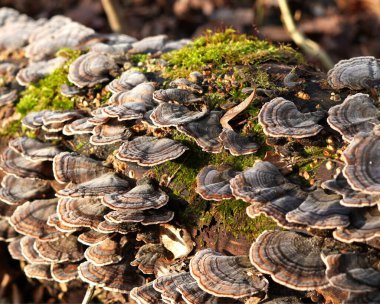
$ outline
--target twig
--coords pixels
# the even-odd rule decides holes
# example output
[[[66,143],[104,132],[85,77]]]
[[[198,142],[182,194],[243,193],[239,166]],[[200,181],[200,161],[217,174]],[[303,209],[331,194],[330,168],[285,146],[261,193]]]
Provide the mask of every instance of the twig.
[[[287,0],[278,0],[279,5],[284,25],[292,39],[300,48],[304,50],[305,53],[311,56],[318,58],[324,66],[324,67],[328,69],[332,68],[334,64],[331,59],[325,51],[315,42],[307,38],[300,32],[297,29],[293,19],[288,5]]]
[[[118,0],[102,0],[102,5],[107,16],[108,22],[113,32],[120,33],[126,33],[126,25],[124,16],[122,15],[122,11],[123,11],[119,4]]]
[[[83,299],[82,304],[86,304],[90,303],[91,300],[93,296],[95,290],[95,286],[90,284],[87,289],[86,293]]]

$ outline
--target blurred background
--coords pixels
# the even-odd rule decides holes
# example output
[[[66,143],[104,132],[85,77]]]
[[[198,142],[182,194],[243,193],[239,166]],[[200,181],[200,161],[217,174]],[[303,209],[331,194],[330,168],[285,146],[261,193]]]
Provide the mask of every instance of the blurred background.
[[[166,34],[173,39],[195,37],[199,35],[206,29],[222,29],[226,27],[233,27],[243,33],[249,34],[277,42],[292,43],[292,39],[283,26],[280,18],[281,14],[277,0],[144,0],[111,0],[117,7],[123,23],[123,32],[137,38],[160,34]],[[334,63],[340,59],[361,55],[372,55],[380,58],[380,0],[315,0],[311,1],[297,0],[288,0],[292,16],[298,30],[319,44],[327,53]],[[12,7],[23,13],[35,18],[48,17],[58,14],[63,14],[100,32],[112,32],[101,0],[64,0],[56,1],[34,0],[0,0],[0,6]]]

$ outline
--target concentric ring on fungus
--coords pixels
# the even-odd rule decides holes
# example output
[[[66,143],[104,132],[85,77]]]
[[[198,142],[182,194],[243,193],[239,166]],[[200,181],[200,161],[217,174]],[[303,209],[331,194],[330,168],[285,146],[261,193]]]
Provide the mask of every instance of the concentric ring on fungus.
[[[219,297],[227,297],[236,299],[249,296],[254,295],[262,291],[266,292],[268,288],[268,281],[256,271],[255,267],[250,262],[248,256],[226,256],[214,251],[210,249],[203,249],[205,250],[198,251],[190,261],[189,267],[191,276],[196,280],[200,288],[213,295]]]
[[[264,231],[256,240],[251,247],[249,256],[252,263],[256,267],[263,273],[271,275],[272,279],[280,284],[293,289],[300,290],[311,290],[325,287],[329,284],[325,276],[325,265],[320,256],[322,248],[322,239],[314,236],[314,238],[303,236],[294,232],[284,231]]]

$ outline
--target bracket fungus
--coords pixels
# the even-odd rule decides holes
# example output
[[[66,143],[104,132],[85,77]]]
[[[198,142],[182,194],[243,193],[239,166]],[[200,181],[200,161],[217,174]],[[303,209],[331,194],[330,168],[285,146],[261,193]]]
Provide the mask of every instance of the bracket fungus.
[[[281,97],[277,97],[268,102],[263,105],[258,116],[259,122],[263,128],[265,134],[272,137],[281,137],[302,138],[314,136],[324,128],[316,123],[326,115],[320,111],[305,113],[299,111],[294,103]]]
[[[354,57],[347,60],[342,60],[337,63],[333,68],[329,70],[327,74],[327,78],[328,82],[333,89],[339,89],[348,88],[354,90],[369,89],[375,86],[380,83],[380,61],[374,57],[370,56],[363,56],[359,57]]]
[[[135,256],[135,259],[131,263],[132,266],[137,266],[140,271],[145,274],[154,274],[155,264],[158,259],[168,257],[168,252],[163,245],[159,244],[145,244],[140,247]]]
[[[105,174],[112,172],[112,169],[104,165],[101,161],[97,161],[91,158],[79,155],[76,153],[64,152],[59,154],[54,158],[53,163],[53,169],[55,180],[62,184],[65,184],[71,182],[78,184],[89,181],[93,179],[97,178]]]
[[[120,147],[116,156],[119,159],[123,161],[128,161],[135,162],[141,166],[152,166],[160,164],[170,160],[175,159],[181,156],[188,148],[180,143],[175,141],[168,138],[163,138],[159,139],[154,137],[146,136],[141,136],[135,138],[130,141],[125,143]]]
[[[230,168],[223,168],[225,167],[218,168],[214,166],[210,165],[203,168],[201,170],[198,174],[196,180],[197,183],[195,191],[202,196],[205,200],[215,200],[217,201],[225,199],[229,199],[233,198],[230,186],[230,180],[236,176],[239,172]]]
[[[154,284],[153,280],[152,282],[142,285],[143,286],[133,288],[129,294],[130,298],[136,302],[138,304],[157,304],[162,303],[161,298],[161,294],[153,288],[153,282]]]
[[[341,196],[334,194],[326,194],[322,189],[318,189],[308,194],[308,195],[304,202],[295,209],[286,214],[286,218],[289,222],[303,224],[313,228],[322,229],[334,229],[338,227],[347,227],[350,223],[349,216],[351,212],[355,212],[351,209],[341,205],[340,202]]]
[[[33,278],[41,280],[47,280],[52,281],[53,279],[51,275],[50,266],[51,265],[41,264],[29,264],[24,267],[24,269],[25,275],[30,278]]]
[[[80,264],[78,270],[80,278],[85,282],[89,283],[89,284],[104,288],[106,290],[123,293],[128,293],[135,287],[139,286],[143,284],[145,280],[142,276],[136,274],[133,268],[125,261],[121,261],[121,262],[114,264],[103,266],[96,266],[89,262],[85,262]]]
[[[106,194],[103,199],[103,203],[108,207],[112,209],[121,211],[132,210],[136,210],[157,209],[162,207],[168,203],[169,197],[166,193],[150,183],[143,183],[139,184],[128,192],[119,194],[115,193],[110,194]]]
[[[251,246],[249,257],[253,265],[262,272],[271,275],[272,279],[280,284],[296,290],[309,290],[326,287],[328,282],[325,276],[325,266],[320,256],[321,252],[322,239],[317,237],[307,237],[294,232],[282,231],[264,231]]]
[[[147,80],[146,76],[142,72],[134,70],[129,70],[127,71],[122,73],[120,77],[116,79],[115,79],[107,85],[108,89],[113,93],[116,93],[128,91],[132,89],[141,83],[147,82]]]
[[[153,288],[157,291],[161,293],[161,296],[164,301],[166,300],[170,303],[183,303],[181,295],[177,289],[177,287],[184,284],[188,284],[194,282],[194,280],[188,272],[183,272],[181,273],[177,273],[158,277],[157,279],[153,281]]]
[[[88,53],[80,56],[70,65],[68,77],[69,81],[73,83],[80,88],[87,87],[91,87],[99,83],[105,82],[109,80],[109,75],[116,73],[119,69],[117,65],[111,56],[104,54],[93,52]]]
[[[17,207],[13,214],[10,218],[10,223],[14,228],[18,232],[22,234],[40,239],[40,240],[49,241],[58,239],[61,233],[55,229],[47,224],[48,217],[55,212],[57,204],[57,199],[47,199],[45,200],[35,200],[31,202],[27,202]]]
[[[132,135],[132,133],[127,126],[123,123],[116,121],[111,121],[103,125],[98,125],[93,128],[93,134],[90,138],[90,143],[93,145],[108,145],[119,142],[128,140]]]
[[[251,154],[257,152],[260,146],[255,142],[246,137],[243,136],[233,130],[229,129],[224,129],[219,136],[220,140],[223,144],[224,148],[229,151],[232,155],[237,156]]]
[[[376,107],[372,99],[366,94],[359,93],[347,97],[342,104],[329,108],[327,121],[332,128],[340,133],[345,141],[352,141],[355,135],[361,132],[367,133],[372,131],[374,125],[380,123],[380,112]]]
[[[76,279],[78,279],[79,275],[78,274],[78,268],[79,264],[77,263],[66,262],[64,263],[52,263],[50,269],[52,278],[56,281],[60,283],[66,283]]]
[[[331,285],[344,290],[352,292],[372,292],[378,290],[379,292],[380,282],[380,271],[374,268],[376,262],[372,264],[368,255],[367,254],[353,253],[346,253],[344,254],[335,254],[326,256],[322,256],[327,268],[326,271],[326,276]]]
[[[249,296],[254,295],[262,291],[266,292],[268,288],[268,282],[262,275],[257,272],[250,262],[248,256],[225,256],[210,249],[205,249],[196,253],[194,257],[191,259],[189,267],[191,276],[196,280],[200,288],[213,295],[219,297],[228,297],[236,299]]]
[[[38,239],[28,236],[23,236],[21,239],[20,243],[22,255],[26,260],[28,263],[35,264],[51,264],[51,261],[48,260],[39,255],[38,251],[35,248],[35,244],[37,240]]]
[[[378,169],[380,165],[380,138],[380,134],[364,133],[359,133],[354,138],[343,153],[345,165],[343,169],[343,173],[351,187],[355,190],[368,194],[380,194],[380,174]]]
[[[201,102],[203,97],[199,97],[190,91],[176,88],[171,88],[173,89],[169,89],[163,90],[165,89],[156,90],[153,94],[153,99],[158,103],[174,103],[180,105],[188,105]]]

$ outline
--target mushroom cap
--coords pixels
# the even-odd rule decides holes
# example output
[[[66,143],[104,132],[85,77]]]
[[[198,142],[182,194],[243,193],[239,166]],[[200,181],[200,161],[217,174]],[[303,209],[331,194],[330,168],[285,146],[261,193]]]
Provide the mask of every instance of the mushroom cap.
[[[171,221],[174,217],[174,212],[163,208],[155,210],[136,210],[116,211],[112,211],[106,214],[104,218],[110,222],[119,223],[138,222],[144,225],[162,224]]]
[[[168,252],[163,245],[159,244],[143,244],[139,249],[135,256],[135,260],[131,262],[131,266],[138,266],[139,270],[146,274],[153,274],[154,272],[155,264],[158,259],[166,257],[168,254]]]
[[[120,77],[121,78],[115,79],[107,85],[108,90],[114,93],[129,91],[130,90],[141,83],[146,82],[147,82],[147,80],[146,76],[142,72],[134,70],[129,70],[127,71],[122,73]]]
[[[80,264],[78,270],[80,278],[85,282],[105,289],[110,291],[123,293],[127,293],[131,291],[134,287],[141,286],[145,281],[143,277],[136,274],[131,266],[129,266],[127,262],[121,261],[120,263],[103,266],[96,266],[89,262],[85,262]]]
[[[5,218],[0,220],[0,240],[3,241],[10,242],[12,241],[19,236],[19,235],[15,229],[11,226],[9,224],[9,220]]]
[[[46,264],[50,265],[52,263],[51,262],[44,258],[40,256],[34,246],[37,239],[34,238],[29,236],[23,236],[21,239],[20,243],[22,256],[25,258],[28,263],[35,264]]]
[[[333,68],[329,70],[327,76],[328,76],[327,80],[332,88],[335,89],[349,88],[353,90],[369,89],[380,81],[380,61],[374,57],[370,56],[362,56],[360,57],[354,57],[347,60],[342,60],[337,63]]]
[[[313,228],[322,229],[333,229],[337,227],[347,227],[350,223],[349,216],[353,209],[340,205],[341,196],[334,194],[328,195],[321,189],[317,189],[309,194],[305,201],[295,209],[286,214],[286,218],[289,222],[307,225]]]
[[[72,182],[76,184],[80,184],[92,180],[112,171],[112,169],[106,166],[101,162],[87,157],[81,156],[75,153],[65,152],[59,154],[54,158],[53,163],[53,168],[54,176],[57,181],[62,184]]]
[[[58,202],[57,209],[57,213],[60,220],[66,225],[70,227],[86,227],[94,229],[104,220],[103,216],[107,211],[107,207],[103,205],[101,199],[88,197],[86,198],[61,198]]]
[[[64,224],[59,218],[57,213],[54,213],[50,215],[47,221],[47,224],[50,226],[55,228],[59,231],[65,233],[72,233],[78,230],[80,230],[75,227],[71,227]]]
[[[112,233],[116,232],[122,234],[127,234],[138,231],[138,225],[135,223],[124,223],[118,224],[110,222],[106,220],[99,224],[96,230],[97,231],[103,233]]]
[[[225,149],[229,151],[232,155],[237,156],[251,154],[257,152],[259,148],[259,145],[255,142],[252,141],[248,138],[241,135],[233,130],[229,129],[223,129],[222,133],[219,136],[220,141],[222,142]]]
[[[78,134],[91,134],[95,125],[89,122],[89,117],[83,117],[85,118],[80,118],[71,122],[70,124],[66,125],[65,126],[63,130],[63,134],[68,136]]]
[[[57,57],[46,61],[30,62],[28,66],[19,70],[16,76],[16,81],[22,86],[26,86],[31,83],[35,83],[47,75],[51,74],[55,70],[63,66],[67,59],[63,57]]]
[[[105,233],[101,233],[97,231],[91,229],[87,231],[82,233],[78,236],[78,241],[85,245],[91,246],[101,242],[106,239],[110,237],[109,234]]]
[[[220,123],[220,119],[222,114],[220,111],[211,111],[208,115],[196,121],[190,122],[186,124],[178,126],[177,129],[188,136],[194,139],[198,145],[202,148],[203,151],[211,153],[219,153],[223,150],[223,146],[219,139],[219,136],[222,131],[222,127]]]
[[[159,127],[164,127],[177,126],[181,124],[185,124],[202,118],[208,114],[207,107],[202,107],[202,111],[192,111],[185,106],[169,103],[162,103],[154,109],[150,117],[154,124]]]
[[[255,218],[261,214],[264,214],[268,217],[272,218],[277,224],[279,226],[286,229],[299,230],[305,230],[307,226],[303,225],[289,222],[286,218],[287,213],[299,207],[299,206],[303,201],[302,199],[288,195],[278,198],[264,204],[254,203],[247,207],[246,210],[247,215],[251,218]]]
[[[334,238],[342,242],[348,243],[357,242],[363,242],[368,241],[380,236],[380,211],[377,206],[373,207],[355,209],[355,211],[350,214],[350,225],[346,227],[335,230],[333,233]]]
[[[58,122],[60,123],[55,123],[47,124],[42,125],[42,130],[46,132],[46,134],[44,134],[46,140],[57,139],[58,139],[61,137],[61,133],[63,130],[65,126],[65,123],[63,122]]]
[[[201,170],[198,174],[196,180],[197,183],[195,191],[202,196],[205,200],[212,200],[219,201],[225,199],[229,199],[233,198],[230,186],[230,180],[236,176],[239,172],[236,171],[231,168],[218,168],[215,166],[211,165],[203,168]]]
[[[92,180],[79,184],[72,188],[68,188],[60,190],[55,194],[59,197],[83,198],[88,197],[97,197],[102,198],[105,194],[116,193],[123,193],[130,189],[130,183],[126,180],[119,177],[114,173],[110,172],[100,176]]]
[[[118,121],[124,121],[142,119],[144,114],[145,113],[147,109],[145,104],[140,102],[127,102],[129,103],[118,105],[114,105],[108,106],[104,108],[104,114],[108,117],[113,117],[117,118]]]
[[[289,195],[302,199],[306,197],[306,194],[301,191],[298,186],[289,182],[272,163],[265,161],[257,161],[252,167],[247,169],[230,180],[230,184],[232,193],[236,198],[241,199],[249,203],[265,203],[273,201],[276,199]]]
[[[35,130],[42,126],[43,124],[42,120],[42,116],[47,112],[50,112],[47,110],[43,110],[45,111],[33,112],[29,112],[21,121],[23,126],[24,126],[30,129]]]
[[[99,83],[105,82],[109,80],[109,74],[113,72],[119,70],[117,65],[112,57],[105,54],[98,53],[94,52],[87,52],[89,53],[80,56],[70,65],[69,70],[68,77],[69,81],[73,83],[80,88],[87,87],[91,87]]]
[[[328,180],[322,183],[322,188],[328,189],[337,193],[343,196],[342,200],[340,202],[343,206],[350,207],[357,207],[376,206],[380,201],[380,195],[372,195],[353,190],[348,183],[347,180],[342,173],[338,173],[332,180]]]
[[[325,266],[320,256],[321,252],[321,239],[316,237],[312,238],[303,236],[294,232],[282,231],[264,231],[256,240],[252,245],[250,251],[250,259],[253,265],[262,272],[271,275],[272,279],[280,284],[296,290],[310,290],[327,286],[328,282],[325,276]]]
[[[66,262],[64,263],[52,263],[50,269],[52,278],[56,281],[60,283],[66,283],[75,279],[79,278],[78,269],[79,263]]]
[[[161,298],[161,294],[153,288],[153,280],[152,282],[142,285],[143,286],[133,288],[130,292],[129,295],[132,300],[136,301],[137,304],[158,304],[162,303]]]
[[[123,122],[119,122],[117,121],[111,121],[106,124],[102,125],[98,125],[93,128],[93,134],[90,138],[90,143],[93,145],[107,145],[127,140],[132,136],[132,133],[127,126]]]
[[[55,212],[58,200],[55,197],[54,199],[36,200],[29,202],[29,201],[17,207],[10,219],[10,223],[14,228],[18,232],[25,235],[37,238],[40,240],[49,241],[58,239],[61,234],[57,229],[48,225],[47,222],[49,216]]]
[[[126,92],[120,92],[112,95],[110,99],[109,98],[110,103],[119,105],[123,105],[128,106],[129,103],[134,103],[137,105],[129,108],[132,109],[139,109],[144,112],[149,108],[152,108],[155,104],[153,101],[153,93],[155,89],[154,83],[150,82],[145,82],[140,84],[139,84],[132,89]],[[109,114],[113,114],[107,112]],[[138,106],[138,108],[135,107]]]
[[[116,210],[120,211],[135,210],[144,210],[153,208],[157,209],[167,204],[169,197],[163,190],[157,189],[152,185],[148,183],[144,184],[138,185],[126,193],[120,194],[106,194],[103,199],[103,203],[110,208]]]
[[[127,244],[127,240],[125,236],[121,237],[121,238],[117,236],[115,237],[108,238],[102,241],[87,248],[84,254],[85,258],[93,264],[97,266],[101,266],[118,263],[123,259],[123,247]]]
[[[84,248],[82,244],[77,241],[77,237],[73,235],[69,235],[59,239],[52,241],[45,241],[35,240],[34,247],[40,256],[46,260],[57,263],[68,262],[76,262],[82,260],[84,256]]]
[[[194,282],[194,280],[188,272],[183,273],[179,273],[161,276],[157,278],[153,281],[153,287],[156,291],[160,292],[163,300],[167,300],[171,303],[183,303],[181,294],[177,291],[177,287],[184,284],[188,284]]]
[[[294,103],[281,97],[277,97],[268,102],[263,105],[258,116],[259,122],[262,126],[265,134],[272,137],[282,137],[303,138],[313,136],[319,133],[324,128],[317,123],[320,119],[324,117],[324,113],[319,111],[308,113],[303,113],[299,111]]]
[[[370,194],[380,194],[380,175],[378,169],[380,165],[380,136],[373,135],[366,133],[359,133],[354,138],[343,153],[345,163],[345,167],[343,169],[343,173],[351,187],[355,190]]]
[[[77,110],[63,110],[57,111],[59,110],[55,111],[45,111],[41,117],[43,125],[48,126],[46,125],[65,123],[78,119],[83,117],[82,113]]]
[[[254,275],[255,269],[251,264],[248,256],[225,256],[210,249],[205,249],[196,253],[194,257],[191,259],[189,267],[191,276],[196,280],[200,288],[209,293],[215,296],[220,297],[240,298],[250,296],[256,294],[261,291],[267,291],[269,282],[265,278]],[[253,272],[253,274],[248,274],[248,272]]]
[[[171,88],[167,89],[163,89],[157,90],[153,93],[153,99],[158,103],[172,103],[181,104],[183,105],[196,103],[201,101],[202,99],[203,98],[197,96],[190,91],[176,88]]]
[[[73,97],[80,94],[81,92],[81,91],[78,87],[74,86],[71,86],[67,84],[62,84],[60,88],[61,95],[65,96],[66,97]]]
[[[126,161],[136,162],[142,166],[152,166],[160,164],[170,160],[175,159],[181,156],[188,148],[180,143],[175,141],[168,138],[164,138],[158,139],[154,137],[145,136],[137,137],[130,141],[125,143],[120,147],[116,156],[119,160]]]
[[[29,264],[24,267],[24,269],[25,275],[30,278],[33,278],[41,280],[47,280],[51,281],[53,280],[50,269],[50,265],[44,264]]]
[[[54,157],[63,151],[57,146],[53,144],[47,143],[42,142],[38,140],[25,137],[20,137],[15,139],[14,139],[9,142],[9,147],[27,159],[33,161],[52,161]]]
[[[15,239],[11,241],[8,245],[8,250],[12,258],[16,260],[25,260],[21,250],[21,239],[23,238],[15,238]]]
[[[153,54],[162,50],[168,38],[166,35],[157,35],[155,36],[151,36],[144,38],[139,41],[132,43],[132,50],[129,51],[134,54],[137,53],[142,54],[151,53]]]
[[[345,254],[337,254],[326,256],[322,256],[327,268],[326,271],[326,276],[331,285],[350,292],[370,292],[378,290],[380,283],[380,271],[375,269],[371,264],[367,254],[351,253],[347,253]]]
[[[176,290],[180,293],[185,302],[185,303],[192,304],[225,304],[242,303],[229,298],[217,297],[206,292],[199,287],[197,282],[195,280],[194,282],[182,284],[177,286]]]
[[[8,174],[11,174],[23,178],[28,178],[51,179],[52,177],[51,165],[49,162],[37,161],[31,161],[27,159],[13,150],[13,149],[8,148],[3,151],[0,157],[0,168]]]
[[[33,199],[39,198],[43,198],[46,193],[51,189],[49,181],[44,180],[24,178],[20,178],[12,175],[5,175],[1,183],[0,194],[0,199],[1,201],[11,205],[20,204]]]
[[[376,107],[372,99],[366,94],[359,93],[347,97],[342,104],[330,108],[328,112],[329,115],[327,121],[331,128],[332,128],[341,134],[344,140],[350,142],[354,137],[354,136],[360,132],[371,132],[374,124],[380,123],[380,112]]]
[[[107,123],[110,118],[110,116],[104,113],[104,111],[105,107],[99,107],[91,112],[92,118],[91,116],[88,120],[88,122],[94,125],[101,125]]]
[[[18,95],[17,90],[11,90],[5,89],[7,90],[1,90],[0,97],[0,106],[8,105],[11,104],[18,99]]]

